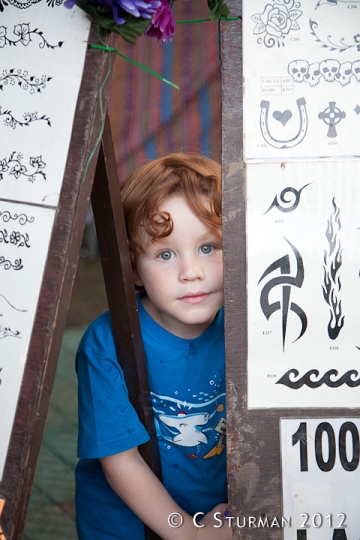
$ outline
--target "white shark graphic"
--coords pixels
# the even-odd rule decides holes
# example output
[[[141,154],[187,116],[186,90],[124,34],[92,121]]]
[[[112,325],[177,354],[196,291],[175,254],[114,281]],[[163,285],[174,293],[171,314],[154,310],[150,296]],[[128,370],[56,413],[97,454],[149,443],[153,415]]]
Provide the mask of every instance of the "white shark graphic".
[[[208,412],[188,414],[181,412],[177,415],[159,415],[158,418],[162,424],[166,426],[173,435],[169,436],[163,434],[159,428],[162,438],[177,445],[188,447],[196,446],[200,443],[207,443],[208,441],[207,436],[197,427],[207,424],[210,416]],[[173,433],[169,428],[176,428],[177,433]]]

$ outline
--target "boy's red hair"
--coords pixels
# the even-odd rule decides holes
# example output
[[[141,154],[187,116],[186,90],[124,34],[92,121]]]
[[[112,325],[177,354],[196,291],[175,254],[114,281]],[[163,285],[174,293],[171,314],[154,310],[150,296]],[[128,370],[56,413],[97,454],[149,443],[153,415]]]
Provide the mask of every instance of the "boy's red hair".
[[[149,162],[141,166],[125,179],[121,186],[122,197],[130,249],[133,264],[137,255],[144,250],[140,240],[140,228],[144,227],[147,233],[152,237],[152,242],[171,234],[173,227],[171,217],[167,212],[160,213],[159,208],[164,201],[173,196],[183,196],[193,213],[204,223],[211,228],[220,239],[221,235],[221,166],[212,159],[200,155],[176,153],[170,153]]]

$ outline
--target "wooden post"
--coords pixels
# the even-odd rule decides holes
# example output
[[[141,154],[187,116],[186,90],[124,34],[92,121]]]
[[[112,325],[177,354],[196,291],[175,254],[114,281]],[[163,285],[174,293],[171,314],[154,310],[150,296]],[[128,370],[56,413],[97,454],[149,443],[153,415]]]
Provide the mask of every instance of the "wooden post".
[[[161,481],[161,467],[150,395],[146,361],[143,346],[137,308],[133,275],[128,248],[126,227],[121,199],[120,186],[116,166],[109,116],[107,114],[104,132],[97,165],[91,199],[100,251],[102,265],[118,360],[123,370],[131,402],[151,438],[149,442],[140,446],[139,450],[144,459]],[[149,540],[155,540],[159,538],[154,532],[147,528],[145,537]]]
[[[359,434],[358,354],[358,265],[359,255],[356,210],[360,199],[358,184],[360,148],[345,129],[345,118],[350,124],[356,122],[357,90],[354,78],[346,84],[330,87],[339,101],[330,101],[330,88],[325,71],[319,71],[319,85],[297,79],[289,61],[301,60],[304,69],[317,59],[326,68],[329,61],[338,70],[342,62],[355,63],[355,45],[339,55],[341,47],[334,46],[335,36],[325,24],[341,12],[348,22],[333,29],[345,34],[354,20],[359,21],[358,7],[353,3],[337,5],[323,16],[330,3],[321,2],[314,6],[310,1],[269,3],[228,0],[231,14],[245,19],[221,24],[221,43],[223,110],[223,203],[227,385],[227,423],[229,499],[234,538],[276,540],[351,539],[356,537],[360,525],[355,502],[358,498]],[[279,29],[276,38],[266,28],[266,18],[274,7],[297,23]],[[342,278],[331,280],[328,261],[334,252],[339,254],[332,266],[333,276]],[[291,116],[296,124],[294,133],[286,125]],[[331,320],[330,312],[336,303],[337,309]],[[331,32],[333,45],[325,43]],[[284,131],[276,131],[281,120]],[[334,120],[329,126],[329,113]],[[289,193],[296,195],[290,202]]]

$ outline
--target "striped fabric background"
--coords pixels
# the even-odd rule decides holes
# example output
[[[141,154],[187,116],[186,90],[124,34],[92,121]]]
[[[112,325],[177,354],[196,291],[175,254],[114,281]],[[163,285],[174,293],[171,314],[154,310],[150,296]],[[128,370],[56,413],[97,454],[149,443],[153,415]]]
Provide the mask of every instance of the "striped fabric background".
[[[174,40],[167,43],[143,36],[133,45],[120,40],[120,52],[148,67],[179,86],[180,90],[174,88],[134,65],[117,56],[109,109],[120,180],[142,163],[170,151],[199,152],[220,161],[221,153],[221,98],[218,24],[211,22],[200,22],[196,23],[176,25]],[[207,18],[209,13],[206,0],[176,0],[173,11],[176,20]]]

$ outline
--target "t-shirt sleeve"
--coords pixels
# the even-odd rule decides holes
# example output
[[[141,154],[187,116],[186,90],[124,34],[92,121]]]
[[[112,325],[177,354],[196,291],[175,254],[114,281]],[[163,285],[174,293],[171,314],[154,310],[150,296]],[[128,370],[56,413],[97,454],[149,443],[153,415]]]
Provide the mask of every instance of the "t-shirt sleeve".
[[[148,432],[140,421],[134,408],[128,399],[128,393],[121,368],[115,355],[106,356],[86,345],[79,349],[76,360],[78,380],[78,412],[79,420],[78,443],[78,458],[99,458],[125,451],[144,443],[149,440]]]

